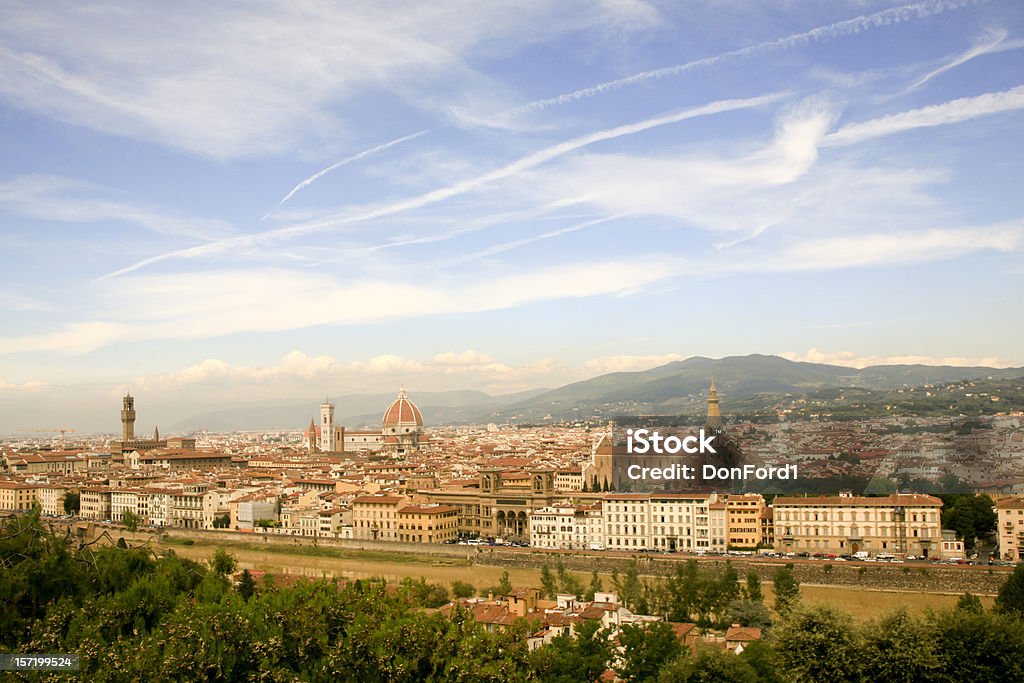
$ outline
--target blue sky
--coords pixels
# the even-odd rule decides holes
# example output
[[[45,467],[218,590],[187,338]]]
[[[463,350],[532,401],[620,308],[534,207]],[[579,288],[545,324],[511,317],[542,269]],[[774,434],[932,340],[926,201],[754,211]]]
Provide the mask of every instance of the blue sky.
[[[233,401],[383,390],[477,388],[496,393],[560,384],[612,370],[644,368],[691,355],[762,353],[852,365],[904,361],[1022,365],[1024,98],[1024,6],[1014,0],[894,2],[559,2],[318,3],[5,3],[0,15],[0,242],[5,257],[0,292],[0,403],[24,409],[108,400],[128,386],[170,402]]]

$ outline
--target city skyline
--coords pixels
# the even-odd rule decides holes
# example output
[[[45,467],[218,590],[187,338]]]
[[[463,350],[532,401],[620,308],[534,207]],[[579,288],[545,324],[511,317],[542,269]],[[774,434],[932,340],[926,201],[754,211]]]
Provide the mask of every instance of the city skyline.
[[[0,24],[0,241],[7,256],[0,299],[0,403],[33,411],[60,400],[85,407],[132,389],[179,401],[208,394],[243,400],[345,393],[471,389],[501,393],[562,384],[616,370],[639,370],[688,357],[757,353],[852,366],[903,363],[1024,366],[1020,350],[1023,208],[1016,187],[1022,164],[1024,8],[1009,0],[985,2],[825,3],[752,7],[749,3],[658,4],[645,2],[388,5],[357,9],[305,4],[278,7],[9,5]]]

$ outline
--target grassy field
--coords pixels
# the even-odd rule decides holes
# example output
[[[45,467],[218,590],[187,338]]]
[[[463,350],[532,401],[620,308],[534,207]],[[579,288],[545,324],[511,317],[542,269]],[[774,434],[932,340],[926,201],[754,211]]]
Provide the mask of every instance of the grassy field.
[[[412,553],[388,552],[310,545],[306,543],[296,543],[292,545],[273,543],[241,542],[233,542],[226,544],[218,544],[205,540],[183,539],[170,536],[161,541],[161,545],[168,546],[179,552],[181,548],[196,547],[213,548],[224,547],[234,554],[244,551],[290,556],[332,558],[365,561],[377,561],[389,563],[404,563],[429,564],[437,559],[459,561],[455,558],[436,558]],[[468,567],[468,561],[460,561]]]
[[[276,573],[295,574],[315,578],[338,576],[351,579],[377,577],[397,582],[406,577],[424,577],[429,581],[449,586],[456,580],[469,582],[482,593],[497,585],[505,568],[493,566],[471,565],[461,559],[320,548],[309,546],[282,546],[247,544],[233,544],[225,548],[238,559],[240,568]],[[805,585],[800,588],[805,604],[828,604],[861,619],[873,618],[900,607],[916,612],[954,606],[959,596],[937,593],[872,590],[854,587]],[[215,544],[166,544],[181,556],[201,561],[210,558],[216,550]],[[540,586],[540,570],[524,568],[509,568],[510,580],[517,586]],[[766,604],[772,604],[773,596],[771,583],[765,583]],[[606,589],[611,587],[611,576],[603,573],[601,577]],[[591,576],[573,571],[587,586]],[[992,597],[981,597],[983,604],[991,607]]]

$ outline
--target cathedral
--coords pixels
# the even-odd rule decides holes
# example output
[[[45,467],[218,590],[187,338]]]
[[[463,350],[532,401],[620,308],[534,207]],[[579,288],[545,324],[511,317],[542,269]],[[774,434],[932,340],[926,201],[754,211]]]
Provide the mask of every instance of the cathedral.
[[[326,400],[320,407],[320,424],[312,418],[304,437],[307,451],[311,453],[358,452],[384,452],[400,455],[418,450],[430,441],[423,429],[424,422],[420,410],[408,397],[403,386],[396,397],[383,414],[381,430],[349,430],[344,427],[335,425],[335,405]]]

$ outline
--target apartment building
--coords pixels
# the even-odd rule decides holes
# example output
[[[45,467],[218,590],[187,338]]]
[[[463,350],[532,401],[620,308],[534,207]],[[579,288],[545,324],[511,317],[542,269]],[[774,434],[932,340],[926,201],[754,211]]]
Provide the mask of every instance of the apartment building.
[[[1024,497],[1015,496],[999,499],[996,504],[999,553],[1003,559],[1013,561],[1024,560]]]
[[[0,481],[0,510],[9,511],[26,511],[31,510],[36,500],[36,484],[30,484],[22,482],[4,481]]]
[[[458,509],[452,506],[434,504],[432,505],[408,505],[399,509],[397,515],[397,540],[401,542],[418,543],[443,543],[457,538],[458,530]]]
[[[775,548],[784,552],[806,552],[812,554],[850,554],[862,551],[872,554],[887,553],[900,557],[909,555],[923,557],[937,556],[941,547],[941,499],[923,494],[897,494],[881,497],[861,497],[843,493],[838,496],[780,497],[774,500]]]
[[[112,509],[111,506],[111,489],[106,487],[88,487],[80,489],[80,507],[79,516],[86,519],[101,520],[111,520]]]
[[[150,524],[149,503],[150,494],[143,489],[112,489],[110,493],[111,509],[111,519],[116,522],[122,522],[126,511],[140,519],[140,524],[145,525]]]
[[[168,503],[168,525],[181,528],[196,529],[211,529],[217,509],[217,501],[216,494],[208,490],[210,485],[203,483],[184,484],[182,489],[170,492]]]
[[[714,494],[609,494],[604,495],[605,538],[608,549],[653,549],[669,551],[724,550],[726,542],[726,510],[724,502],[719,502]]]
[[[605,547],[605,526],[602,503],[598,501],[587,505],[576,505],[564,504],[545,507],[531,513],[529,518],[531,547],[554,549],[599,549]]]
[[[762,514],[766,506],[764,498],[759,494],[728,495],[725,502],[726,508],[727,544],[729,549],[739,549],[750,550],[755,549],[762,543],[763,533],[761,520]]]
[[[410,500],[405,496],[383,495],[370,495],[356,497],[352,502],[353,531],[355,539],[393,541],[398,539],[398,514],[399,508],[406,506]]]
[[[66,514],[64,507],[64,501],[67,491],[65,486],[58,484],[38,484],[36,487],[36,498],[40,506],[41,513],[44,515],[55,516],[62,516]]]

